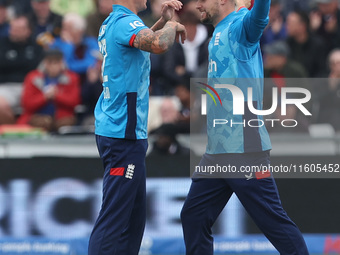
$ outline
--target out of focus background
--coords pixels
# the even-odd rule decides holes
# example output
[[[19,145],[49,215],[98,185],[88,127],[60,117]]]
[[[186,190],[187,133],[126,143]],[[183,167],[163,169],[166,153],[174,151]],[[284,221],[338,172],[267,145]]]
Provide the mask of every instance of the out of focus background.
[[[112,10],[111,0],[0,0],[0,254],[86,254],[88,239],[101,204],[101,179],[103,171],[94,140],[94,120],[93,111],[97,100],[102,91],[101,78],[102,57],[99,52],[96,38],[101,24]],[[312,97],[307,107],[313,116],[306,118],[296,108],[289,109],[287,118],[299,120],[296,128],[268,127],[273,144],[272,163],[277,165],[340,164],[340,6],[338,0],[272,0],[269,23],[261,39],[263,53],[265,77],[273,80],[265,89],[264,105],[267,110],[272,102],[271,89],[285,87],[284,78],[313,78],[314,82],[297,84],[311,91]],[[197,123],[190,129],[194,111],[199,108],[190,87],[190,78],[205,78],[208,67],[208,44],[214,28],[200,23],[194,0],[183,0],[184,6],[176,18],[187,27],[188,39],[184,44],[175,44],[173,48],[163,55],[151,55],[149,130],[149,148],[147,158],[147,196],[148,200],[147,223],[141,254],[177,255],[185,253],[179,214],[190,185],[190,156],[198,159],[204,151],[204,125]],[[333,178],[278,179],[277,183],[284,208],[301,229],[312,254],[340,254],[340,190],[339,179]],[[256,227],[236,198],[232,198],[214,226],[216,254],[275,254],[275,250]],[[160,7],[164,0],[150,0],[146,11],[139,14],[147,26],[151,26],[160,16]],[[282,118],[278,112],[273,118]]]

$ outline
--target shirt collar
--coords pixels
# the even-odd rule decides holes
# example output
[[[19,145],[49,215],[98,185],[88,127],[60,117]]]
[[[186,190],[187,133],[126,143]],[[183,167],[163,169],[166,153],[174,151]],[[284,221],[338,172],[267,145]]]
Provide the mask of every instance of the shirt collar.
[[[134,14],[132,11],[124,6],[115,4],[113,6],[113,12],[119,11],[124,12],[130,14]]]
[[[236,11],[232,12],[223,19],[217,24],[215,28],[218,28],[219,26],[229,22],[229,20],[230,22],[235,15],[237,13],[235,12]]]

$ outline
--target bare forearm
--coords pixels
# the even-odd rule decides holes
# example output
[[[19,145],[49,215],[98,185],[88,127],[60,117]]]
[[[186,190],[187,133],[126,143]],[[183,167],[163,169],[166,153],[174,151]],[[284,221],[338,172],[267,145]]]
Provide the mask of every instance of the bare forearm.
[[[145,29],[140,31],[137,35],[134,41],[134,47],[149,52],[158,54],[166,52],[173,44],[176,36],[176,28],[177,24],[178,23],[169,21],[165,24],[163,28],[155,32],[154,32],[150,29]]]
[[[163,18],[162,16],[150,29],[155,32],[163,28],[166,23],[166,22]]]
[[[158,41],[160,48],[167,50],[173,45],[175,40],[176,34],[176,29],[177,23],[175,22],[167,22],[162,29],[155,32],[156,36],[158,37]]]

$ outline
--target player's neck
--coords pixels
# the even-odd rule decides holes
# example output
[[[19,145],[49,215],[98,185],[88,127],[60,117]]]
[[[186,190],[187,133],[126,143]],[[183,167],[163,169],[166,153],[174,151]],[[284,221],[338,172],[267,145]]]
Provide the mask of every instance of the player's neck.
[[[235,8],[228,8],[223,11],[222,9],[220,14],[219,16],[213,24],[214,28],[215,27],[225,18],[230,14],[235,11]]]
[[[125,7],[131,11],[136,14],[138,13],[137,8],[131,1],[121,0],[115,0],[114,3],[114,5],[120,5]]]

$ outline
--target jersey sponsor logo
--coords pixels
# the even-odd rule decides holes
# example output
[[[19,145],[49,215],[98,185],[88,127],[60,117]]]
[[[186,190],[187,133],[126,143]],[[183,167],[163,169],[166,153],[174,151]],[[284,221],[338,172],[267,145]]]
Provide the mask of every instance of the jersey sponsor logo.
[[[133,164],[129,164],[125,175],[125,178],[132,179],[134,174],[135,165]]]
[[[219,44],[221,34],[221,32],[220,32],[218,33],[217,33],[215,37],[214,46],[220,45]]]
[[[210,59],[209,63],[208,72],[209,73],[213,72],[217,72],[217,63],[211,59]]]
[[[123,176],[124,174],[125,167],[124,169],[124,167],[121,167],[117,168],[111,168],[110,171],[110,175],[113,176]]]
[[[134,29],[138,28],[136,27],[141,27],[145,25],[141,22],[137,20],[138,21],[135,21],[128,24]]]

